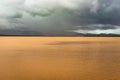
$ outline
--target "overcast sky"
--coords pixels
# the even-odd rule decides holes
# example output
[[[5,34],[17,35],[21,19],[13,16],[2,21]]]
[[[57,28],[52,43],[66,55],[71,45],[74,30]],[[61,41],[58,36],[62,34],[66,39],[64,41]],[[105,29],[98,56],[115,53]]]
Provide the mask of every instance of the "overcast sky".
[[[0,34],[6,34],[22,35],[20,34],[25,35],[30,34],[30,35],[34,34],[43,35],[71,35],[75,33],[92,33],[96,34],[105,33],[109,33],[120,34],[120,0],[0,0]]]

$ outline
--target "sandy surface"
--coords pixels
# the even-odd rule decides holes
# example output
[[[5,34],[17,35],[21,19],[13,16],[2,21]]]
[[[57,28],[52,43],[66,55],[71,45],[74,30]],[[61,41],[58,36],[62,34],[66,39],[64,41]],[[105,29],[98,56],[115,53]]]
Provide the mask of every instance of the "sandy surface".
[[[120,80],[120,38],[118,37],[90,37],[0,37],[0,80]]]

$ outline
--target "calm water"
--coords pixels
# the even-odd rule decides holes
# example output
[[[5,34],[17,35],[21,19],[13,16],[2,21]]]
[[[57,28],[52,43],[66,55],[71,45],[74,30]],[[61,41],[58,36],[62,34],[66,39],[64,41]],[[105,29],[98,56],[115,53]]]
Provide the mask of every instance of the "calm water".
[[[120,80],[120,38],[118,37],[67,37],[0,37],[0,80]]]

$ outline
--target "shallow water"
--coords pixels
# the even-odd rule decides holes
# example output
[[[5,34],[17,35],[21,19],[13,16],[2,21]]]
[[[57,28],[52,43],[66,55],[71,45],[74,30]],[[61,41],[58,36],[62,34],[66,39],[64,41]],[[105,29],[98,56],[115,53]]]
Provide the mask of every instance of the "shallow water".
[[[120,80],[120,38],[118,37],[0,37],[0,80]]]

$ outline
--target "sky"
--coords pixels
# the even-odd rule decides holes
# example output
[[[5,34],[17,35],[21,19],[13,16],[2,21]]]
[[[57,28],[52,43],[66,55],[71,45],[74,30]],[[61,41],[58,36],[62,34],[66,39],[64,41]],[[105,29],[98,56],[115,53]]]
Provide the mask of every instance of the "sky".
[[[86,34],[86,33],[99,34],[103,33],[106,34],[112,33],[113,34],[120,34],[120,0],[0,0],[0,35],[73,35],[77,33],[81,33]]]

